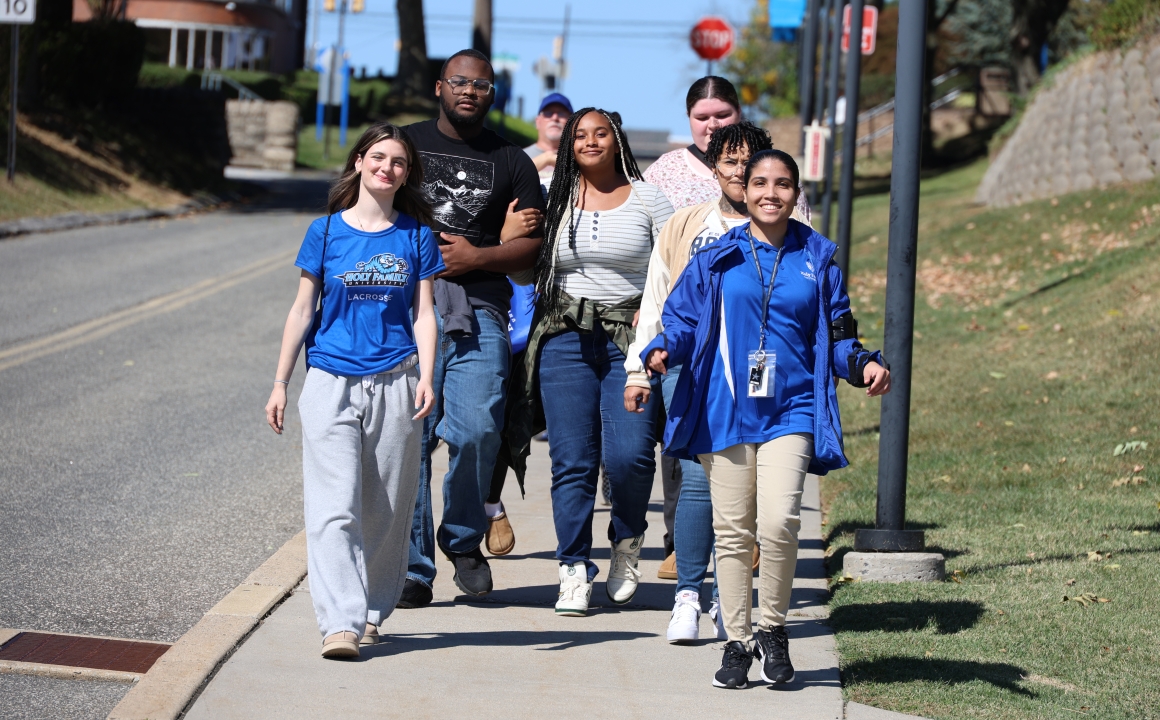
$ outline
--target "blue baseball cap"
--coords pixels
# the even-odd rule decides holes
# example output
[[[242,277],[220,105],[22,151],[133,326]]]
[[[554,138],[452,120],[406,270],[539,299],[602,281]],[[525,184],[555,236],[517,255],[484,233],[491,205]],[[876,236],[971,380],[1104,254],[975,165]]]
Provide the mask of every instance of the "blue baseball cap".
[[[551,93],[544,97],[536,114],[542,113],[545,108],[552,104],[559,104],[565,107],[569,113],[573,113],[573,108],[568,98],[560,93]]]

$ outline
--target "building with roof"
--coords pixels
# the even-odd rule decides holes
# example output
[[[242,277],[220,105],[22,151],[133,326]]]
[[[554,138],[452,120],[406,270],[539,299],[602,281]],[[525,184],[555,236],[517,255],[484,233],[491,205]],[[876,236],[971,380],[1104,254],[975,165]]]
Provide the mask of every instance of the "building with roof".
[[[192,70],[223,69],[262,70],[281,73],[303,67],[307,0],[126,0],[122,16],[144,30],[147,38],[146,59]],[[73,20],[80,22],[91,20],[94,14],[87,0],[73,0]]]

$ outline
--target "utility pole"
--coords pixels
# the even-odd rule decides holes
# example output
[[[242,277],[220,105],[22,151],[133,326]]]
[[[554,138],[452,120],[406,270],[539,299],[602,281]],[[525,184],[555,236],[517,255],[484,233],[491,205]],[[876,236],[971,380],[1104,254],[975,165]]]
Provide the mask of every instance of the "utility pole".
[[[558,61],[560,69],[560,73],[557,82],[557,86],[560,92],[563,93],[564,81],[567,74],[565,70],[566,66],[566,54],[570,23],[570,16],[571,2],[565,3],[565,10],[562,35],[560,37],[560,47]]]
[[[344,57],[344,36],[345,18],[348,6],[348,0],[338,0],[338,37],[337,46],[332,58],[327,79],[328,87],[328,103],[325,109],[326,117],[323,146],[323,160],[329,160],[330,121],[333,103],[337,89],[336,84],[337,76],[340,69],[345,73],[346,69]],[[341,139],[345,145],[345,127],[343,127]],[[346,78],[341,89],[346,90]],[[346,102],[344,91],[343,106]]]
[[[474,0],[474,11],[472,41],[472,48],[482,53],[490,59],[492,55],[492,34],[493,24],[491,0]]]
[[[821,234],[830,238],[833,193],[834,155],[834,147],[837,137],[836,113],[838,94],[840,63],[840,52],[842,28],[842,0],[833,0],[833,14],[830,20],[831,29],[830,54],[828,62],[827,112],[828,116],[829,140],[826,146],[824,190],[822,201],[822,223]]]
[[[927,0],[900,0],[897,51],[896,81],[885,318],[884,354],[891,367],[893,390],[882,399],[881,411],[876,520],[874,529],[858,529],[855,533],[855,550],[862,551],[918,552],[924,547],[924,533],[920,530],[905,530],[905,504],[907,477],[917,243],[926,32]]]
[[[857,124],[860,90],[860,73],[862,50],[861,44],[864,0],[851,0],[850,7],[849,47],[847,58],[845,87],[846,109],[844,122],[841,183],[839,197],[839,213],[836,261],[844,279],[848,278],[850,253],[852,213],[857,142]]]

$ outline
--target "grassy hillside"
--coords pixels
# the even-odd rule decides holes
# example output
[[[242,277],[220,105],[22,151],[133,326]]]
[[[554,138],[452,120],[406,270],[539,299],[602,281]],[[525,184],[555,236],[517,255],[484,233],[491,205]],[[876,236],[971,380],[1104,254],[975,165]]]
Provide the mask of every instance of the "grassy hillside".
[[[844,687],[850,700],[933,718],[1155,718],[1160,707],[1160,618],[1154,608],[1160,571],[1160,392],[1156,360],[1160,359],[1160,185],[1151,183],[1068,196],[1014,208],[990,211],[970,204],[985,167],[977,164],[923,182],[919,245],[920,259],[907,516],[912,527],[925,528],[928,546],[944,552],[952,578],[941,584],[884,585],[841,582],[841,560],[852,544],[854,528],[873,526],[880,403],[842,385],[843,422],[852,467],[823,479],[831,574],[835,576],[831,623],[837,633]],[[881,346],[889,197],[875,194],[857,201],[850,291],[869,346]]]

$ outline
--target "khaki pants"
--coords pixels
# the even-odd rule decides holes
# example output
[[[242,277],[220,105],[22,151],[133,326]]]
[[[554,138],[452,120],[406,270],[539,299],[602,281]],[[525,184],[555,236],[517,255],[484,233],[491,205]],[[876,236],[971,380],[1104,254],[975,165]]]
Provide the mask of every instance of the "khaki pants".
[[[756,536],[760,533],[761,554],[759,583],[760,627],[785,625],[797,560],[801,502],[805,478],[813,453],[813,436],[808,433],[796,433],[761,444],[739,444],[720,452],[698,455],[709,479],[713,511],[717,581],[724,626],[729,640],[749,643],[751,639],[752,556]]]

